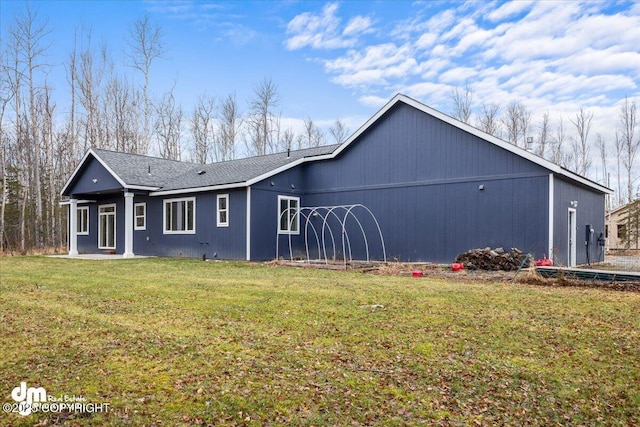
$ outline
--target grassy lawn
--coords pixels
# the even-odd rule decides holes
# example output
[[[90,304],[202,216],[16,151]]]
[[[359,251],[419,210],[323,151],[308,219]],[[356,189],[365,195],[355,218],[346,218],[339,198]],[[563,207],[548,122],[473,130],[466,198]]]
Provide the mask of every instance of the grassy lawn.
[[[109,403],[108,413],[68,413],[0,414],[0,425],[217,425],[587,425],[640,425],[640,294],[589,289],[553,288],[494,283],[468,283],[232,263],[168,259],[97,261],[18,257],[0,259],[0,389],[3,403],[12,403],[11,390],[25,380],[28,387],[44,387],[49,396],[81,396],[91,403]]]

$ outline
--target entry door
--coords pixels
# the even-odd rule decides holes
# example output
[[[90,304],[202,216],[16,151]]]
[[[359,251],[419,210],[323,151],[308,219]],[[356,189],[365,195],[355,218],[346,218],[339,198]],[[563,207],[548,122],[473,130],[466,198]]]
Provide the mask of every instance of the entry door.
[[[116,204],[111,204],[109,205],[105,205],[99,206],[98,225],[98,249],[115,249],[116,247],[115,235],[116,231]]]
[[[568,267],[576,267],[576,239],[577,229],[576,214],[576,210],[570,207],[568,210]]]

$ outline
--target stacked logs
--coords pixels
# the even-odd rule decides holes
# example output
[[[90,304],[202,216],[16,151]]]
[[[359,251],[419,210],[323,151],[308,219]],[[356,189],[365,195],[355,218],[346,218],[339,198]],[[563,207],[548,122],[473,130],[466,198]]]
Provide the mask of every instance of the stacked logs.
[[[520,268],[527,255],[517,248],[512,248],[508,253],[502,248],[492,249],[489,247],[482,249],[473,249],[456,256],[456,262],[464,264],[464,268],[470,270],[488,270],[495,271],[499,270],[508,271],[513,271]],[[528,267],[526,265],[522,267]]]

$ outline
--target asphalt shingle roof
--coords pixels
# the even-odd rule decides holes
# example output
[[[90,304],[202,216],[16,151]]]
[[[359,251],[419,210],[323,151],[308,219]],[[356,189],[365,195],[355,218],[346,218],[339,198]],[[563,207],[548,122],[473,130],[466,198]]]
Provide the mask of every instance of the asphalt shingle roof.
[[[95,154],[119,177],[128,185],[154,187],[162,191],[196,188],[229,184],[243,183],[303,158],[317,156],[332,153],[339,145],[337,144],[291,151],[289,155],[285,152],[202,165],[193,163],[170,160],[147,156],[99,149],[94,149]]]

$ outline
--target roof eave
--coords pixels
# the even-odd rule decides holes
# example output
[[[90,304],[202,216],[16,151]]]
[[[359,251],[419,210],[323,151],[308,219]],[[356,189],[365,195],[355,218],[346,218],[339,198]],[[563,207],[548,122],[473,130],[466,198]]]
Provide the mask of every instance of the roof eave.
[[[187,194],[200,192],[213,191],[223,190],[227,189],[240,188],[248,186],[247,181],[234,183],[208,186],[195,187],[180,189],[175,189],[167,190],[157,189],[149,193],[149,196],[155,197],[156,196],[161,196],[174,195]]]
[[[131,188],[131,186],[128,186],[108,165],[105,161],[101,159],[99,155],[91,147],[85,154],[72,174],[63,188],[60,194],[62,196],[64,196],[70,184],[71,184],[82,167],[90,154],[109,172],[123,188]]]

